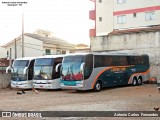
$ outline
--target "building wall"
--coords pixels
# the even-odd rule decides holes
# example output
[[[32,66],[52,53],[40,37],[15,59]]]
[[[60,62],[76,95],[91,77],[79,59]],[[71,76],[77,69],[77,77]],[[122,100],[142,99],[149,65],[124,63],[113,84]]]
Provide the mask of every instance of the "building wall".
[[[6,74],[5,71],[1,72],[0,73],[0,88],[5,88],[10,87],[11,74],[7,73],[9,74]]]
[[[114,19],[114,29],[120,29],[136,27],[141,27],[153,25],[157,25],[160,24],[160,15],[159,17],[160,11],[160,1],[158,0],[146,1],[148,0],[126,0],[126,2],[121,4],[117,4],[117,0],[114,0],[114,13],[113,11]],[[121,16],[122,15],[126,15],[126,23],[122,24],[117,24],[117,16]],[[154,19],[155,20],[146,20],[145,17],[146,12],[155,12]],[[136,17],[134,17],[133,13],[136,13]]]
[[[113,29],[113,0],[104,0],[101,2],[100,2],[97,0],[96,3],[96,36],[106,35],[112,31]],[[102,20],[99,20],[101,16]]]
[[[24,38],[25,42],[24,40],[25,48],[25,56],[28,57],[36,57],[44,55],[43,54],[43,41],[38,40],[31,37],[25,36]]]
[[[154,32],[148,32],[134,33],[128,34],[112,35],[100,37],[95,37],[91,39],[91,51],[102,51],[100,52],[109,51],[118,51],[135,53],[144,54],[148,54],[150,58],[151,70],[151,77],[157,77],[160,81],[160,73],[159,75],[160,67],[160,31],[156,31]]]
[[[7,56],[7,51],[4,49],[6,48],[0,47],[0,58],[6,58]]]
[[[24,57],[33,57],[42,56],[43,54],[43,42],[39,40],[26,36],[24,36]],[[15,41],[7,46],[6,49],[9,53],[10,51],[10,47],[11,49],[11,59],[20,58],[22,57],[22,46],[21,37],[19,37],[18,39],[17,37],[16,44],[16,52],[15,49]],[[16,56],[15,52],[16,53],[17,50],[17,57],[14,56]],[[10,57],[9,55],[8,58]]]
[[[117,1],[119,0],[102,0],[102,2],[99,2],[99,0],[96,0],[95,6],[95,12],[90,11],[91,14],[90,19],[91,19],[95,18],[92,16],[96,16],[96,20],[95,29],[97,30],[91,29],[90,32],[90,36],[94,36],[94,34],[92,33],[96,32],[95,36],[101,36],[106,35],[116,29],[126,29],[133,28],[150,26],[155,25],[159,25],[160,23],[160,1],[158,0],[126,0],[126,2],[124,3],[118,4]],[[154,20],[146,20],[146,12],[154,12],[153,19]],[[125,22],[123,23],[117,23],[118,19],[117,17],[121,16],[124,15],[125,17]],[[100,17],[102,17],[102,19],[100,22]],[[95,14],[95,15],[92,14],[96,13]]]

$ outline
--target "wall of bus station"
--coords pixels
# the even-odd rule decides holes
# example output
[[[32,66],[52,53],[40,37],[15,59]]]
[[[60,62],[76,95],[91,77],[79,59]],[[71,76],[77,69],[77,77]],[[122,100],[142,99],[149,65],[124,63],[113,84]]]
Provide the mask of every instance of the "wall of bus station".
[[[11,74],[9,73],[6,74],[5,71],[0,71],[0,88],[9,88],[10,86]]]
[[[94,37],[91,38],[91,51],[96,52],[117,52],[129,53],[138,54],[147,54],[149,55],[150,63],[151,66],[150,69],[151,70],[150,75],[152,77],[156,77],[158,82],[160,83],[160,31],[154,31],[146,32],[142,31],[139,33],[132,33],[122,34],[104,36]]]

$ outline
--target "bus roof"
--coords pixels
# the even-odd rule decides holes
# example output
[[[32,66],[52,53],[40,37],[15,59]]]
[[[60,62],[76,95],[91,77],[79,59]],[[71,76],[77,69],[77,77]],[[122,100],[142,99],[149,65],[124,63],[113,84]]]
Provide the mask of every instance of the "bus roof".
[[[55,58],[64,57],[64,55],[46,55],[37,57],[35,58]]]
[[[18,58],[14,60],[32,60],[36,58],[37,57],[24,57],[22,58]]]
[[[128,56],[135,56],[148,55],[146,54],[141,54],[129,53],[115,52],[94,52],[92,53],[79,53],[67,54],[64,56],[71,56],[80,55],[84,55],[84,56],[89,54],[98,55],[110,55],[121,56],[125,56],[123,55]]]

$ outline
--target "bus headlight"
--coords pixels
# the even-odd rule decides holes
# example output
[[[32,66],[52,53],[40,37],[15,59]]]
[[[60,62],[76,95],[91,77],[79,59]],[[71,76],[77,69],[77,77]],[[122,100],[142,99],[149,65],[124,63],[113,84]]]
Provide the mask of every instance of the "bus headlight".
[[[21,85],[27,85],[27,83],[21,83]]]
[[[47,84],[52,84],[52,82],[47,82]]]
[[[64,86],[64,83],[59,84],[62,86]]]
[[[82,84],[76,84],[76,86],[78,86],[82,87],[84,85]]]
[[[76,84],[76,86],[78,86],[82,87],[83,85],[83,81],[77,81]]]

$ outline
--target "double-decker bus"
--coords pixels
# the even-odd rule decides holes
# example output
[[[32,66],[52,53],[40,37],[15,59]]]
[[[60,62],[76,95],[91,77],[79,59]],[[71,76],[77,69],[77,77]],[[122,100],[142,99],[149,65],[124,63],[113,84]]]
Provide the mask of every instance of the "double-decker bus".
[[[87,54],[81,53],[83,54],[74,54],[65,56],[62,63],[61,74],[61,84],[60,84],[62,89],[66,89],[87,90],[92,89],[95,91],[100,91],[102,88],[116,86],[120,85],[131,84],[135,86],[140,84],[141,86],[142,82],[149,80],[150,67],[149,62],[149,57],[147,54],[137,55],[122,54],[104,53],[85,53]]]
[[[35,59],[34,69],[33,86],[34,88],[45,89],[60,89],[60,70],[63,57],[63,55],[47,55],[45,56],[39,57]]]
[[[32,83],[33,73],[33,69],[35,58],[33,57],[26,57],[22,58],[19,58],[14,60],[12,65],[7,67],[6,72],[7,74],[10,69],[11,71],[11,86],[12,88],[27,89],[31,89],[33,87]]]

